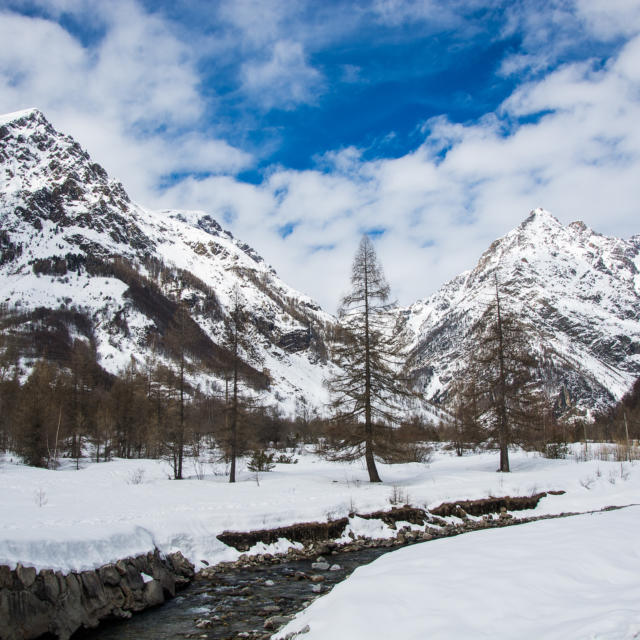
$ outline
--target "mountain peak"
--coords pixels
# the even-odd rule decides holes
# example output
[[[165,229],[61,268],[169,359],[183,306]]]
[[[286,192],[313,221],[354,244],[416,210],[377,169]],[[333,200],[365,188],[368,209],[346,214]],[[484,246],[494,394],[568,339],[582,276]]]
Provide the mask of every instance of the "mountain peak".
[[[535,226],[554,227],[558,228],[563,226],[562,225],[559,220],[548,211],[540,207],[539,207],[532,210],[527,217],[521,224],[519,228],[523,229],[526,227]]]
[[[43,124],[49,124],[43,113],[36,108],[30,108],[6,114],[0,115],[0,126],[6,125],[12,123],[31,122]]]

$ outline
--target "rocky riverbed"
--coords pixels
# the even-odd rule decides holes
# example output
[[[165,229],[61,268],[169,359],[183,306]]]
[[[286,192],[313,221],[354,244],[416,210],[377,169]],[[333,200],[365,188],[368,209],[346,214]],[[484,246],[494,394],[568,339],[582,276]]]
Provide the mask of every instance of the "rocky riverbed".
[[[402,517],[418,511],[424,516],[422,526],[398,520],[395,536],[385,540],[353,539],[348,542],[316,541],[306,543],[303,549],[291,549],[284,555],[243,555],[236,561],[208,567],[197,574],[193,583],[176,598],[162,607],[141,613],[129,620],[109,623],[94,631],[77,634],[83,640],[164,640],[184,638],[206,638],[214,640],[234,640],[242,638],[267,639],[294,615],[348,576],[355,569],[398,547],[461,534],[480,529],[508,526],[541,519],[537,517],[516,519],[502,506],[499,514],[488,514],[478,517],[470,516],[458,505],[453,516],[446,519],[406,507]],[[391,522],[400,517],[400,509],[392,515],[385,511],[385,517]],[[258,532],[251,532],[254,539]]]
[[[247,551],[258,543],[270,544],[283,538],[299,543],[281,555],[242,553],[237,560],[205,568],[194,576],[192,565],[178,553],[163,557],[158,550],[93,570],[67,574],[18,566],[14,570],[0,566],[0,639],[9,640],[43,637],[69,638],[76,629],[74,637],[90,639],[109,638],[154,639],[167,638],[267,638],[293,615],[350,574],[354,569],[399,546],[418,543],[486,528],[499,527],[537,520],[542,517],[514,518],[508,510],[534,509],[544,493],[521,498],[505,497],[443,504],[429,512],[409,505],[366,514],[354,514],[334,521],[302,523],[280,528],[245,532],[226,531],[219,535],[219,539],[241,551]],[[370,539],[353,531],[378,531],[384,538]],[[373,528],[353,529],[353,522],[374,521]],[[192,580],[191,585],[163,607],[157,607]],[[81,630],[100,624],[94,632]]]

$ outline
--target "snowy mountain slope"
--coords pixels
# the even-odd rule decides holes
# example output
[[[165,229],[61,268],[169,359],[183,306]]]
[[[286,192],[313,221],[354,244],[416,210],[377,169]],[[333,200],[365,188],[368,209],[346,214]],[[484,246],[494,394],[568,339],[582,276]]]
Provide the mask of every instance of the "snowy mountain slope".
[[[318,409],[328,400],[322,382],[332,368],[325,340],[335,320],[306,296],[288,287],[254,250],[234,238],[207,213],[194,211],[151,211],[131,201],[121,184],[111,179],[72,138],[55,131],[39,111],[32,109],[0,117],[0,304],[14,310],[13,333],[23,337],[31,359],[45,354],[63,359],[75,338],[87,342],[99,357],[101,366],[113,374],[134,360],[171,356],[155,352],[180,304],[185,306],[194,322],[193,352],[206,353],[210,371],[195,382],[220,386],[229,355],[225,343],[236,293],[249,316],[248,337],[254,348],[243,351],[246,378],[266,395],[266,399],[293,414],[296,404]],[[549,213],[536,209],[519,227],[492,244],[474,269],[458,276],[429,298],[393,312],[390,322],[400,315],[411,343],[410,365],[427,400],[443,407],[449,385],[462,369],[473,345],[468,331],[494,297],[494,274],[498,273],[503,304],[519,313],[534,330],[531,348],[538,358],[540,378],[559,409],[583,415],[618,400],[640,374],[640,235],[627,240],[605,237],[576,222],[564,227]]]
[[[235,239],[206,213],[186,211],[151,211],[131,201],[120,183],[112,180],[73,139],[55,131],[42,114],[35,109],[0,116],[0,303],[26,312],[43,307],[52,313],[21,317],[29,321],[14,330],[34,331],[39,323],[48,329],[63,315],[69,342],[75,337],[90,341],[106,371],[115,373],[132,360],[141,362],[152,352],[155,338],[164,332],[179,304],[184,304],[197,324],[202,346],[211,350],[215,375],[221,377],[225,355],[224,338],[235,296],[249,315],[249,340],[254,346],[254,353],[243,353],[256,384],[263,387],[268,378],[267,401],[276,403],[293,413],[297,399],[319,409],[326,400],[322,380],[331,366],[327,362],[323,336],[334,319],[319,308],[310,298],[288,287],[254,250]],[[78,316],[89,320],[87,328]]]
[[[531,348],[537,357],[546,388],[561,410],[569,409],[578,414],[604,407],[621,397],[640,374],[640,235],[624,240],[600,235],[579,222],[564,226],[548,212],[536,208],[520,226],[492,244],[473,270],[460,274],[431,297],[402,310],[412,342],[412,367],[428,397],[436,401],[444,400],[450,384],[461,372],[473,347],[469,330],[495,296],[495,273],[500,284],[501,302],[506,308],[519,314],[532,329]]]

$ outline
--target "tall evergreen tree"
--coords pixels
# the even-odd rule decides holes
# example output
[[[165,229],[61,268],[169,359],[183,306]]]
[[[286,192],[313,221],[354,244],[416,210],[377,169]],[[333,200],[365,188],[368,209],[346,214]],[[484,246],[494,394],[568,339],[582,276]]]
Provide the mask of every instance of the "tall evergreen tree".
[[[531,331],[514,313],[505,310],[499,290],[497,275],[495,285],[495,298],[473,329],[476,335],[475,352],[471,358],[470,370],[466,374],[469,384],[474,385],[474,396],[481,412],[478,420],[484,426],[487,437],[498,444],[500,452],[499,472],[510,472],[509,445],[522,444],[533,439],[531,431],[538,426],[537,413],[540,407],[540,399],[534,375],[537,360],[532,356],[529,342]]]
[[[354,459],[364,456],[370,481],[381,482],[376,465],[376,458],[391,458],[400,445],[394,442],[392,426],[398,421],[400,399],[410,395],[400,373],[403,362],[403,344],[396,329],[389,326],[389,315],[381,313],[387,309],[390,290],[370,238],[365,235],[361,241],[353,262],[351,278],[352,289],[342,300],[339,313],[341,323],[339,336],[334,348],[334,355],[341,366],[341,372],[326,382],[332,397],[334,433],[329,449],[329,456],[335,459]]]

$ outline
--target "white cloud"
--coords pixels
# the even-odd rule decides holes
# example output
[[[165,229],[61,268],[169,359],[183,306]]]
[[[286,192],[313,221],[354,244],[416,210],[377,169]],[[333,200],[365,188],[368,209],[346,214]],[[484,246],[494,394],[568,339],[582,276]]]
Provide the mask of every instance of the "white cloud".
[[[635,0],[608,0],[604,2],[600,0],[576,0],[576,11],[592,34],[604,40],[616,39],[621,36],[632,36],[640,30],[640,4]]]
[[[249,95],[254,96],[261,108],[268,110],[274,108],[289,110],[294,108],[300,104],[313,103],[323,88],[323,78],[320,72],[308,64],[302,45],[298,42],[286,41],[277,41],[273,47],[270,58],[266,60],[246,62],[242,67],[243,88]]]
[[[365,161],[357,149],[349,148],[323,156],[316,171],[275,170],[260,187],[246,185],[226,203],[238,212],[233,231],[257,247],[288,282],[312,295],[332,310],[340,295],[348,286],[349,266],[360,232],[376,227],[387,231],[375,241],[395,295],[405,304],[427,295],[465,268],[470,268],[493,240],[521,222],[532,208],[544,206],[566,223],[580,219],[602,233],[627,237],[637,232],[637,204],[640,200],[640,132],[636,124],[640,121],[640,37],[630,41],[606,67],[595,70],[589,62],[565,65],[545,77],[518,87],[497,112],[469,125],[451,123],[440,117],[425,124],[425,140],[416,151],[399,158]],[[277,229],[288,222],[296,225],[292,233],[283,239]],[[513,127],[514,119],[545,114],[527,124]],[[207,203],[207,194],[211,185],[201,184],[200,203]],[[332,249],[310,251],[318,245]],[[228,184],[227,195],[236,188]]]
[[[104,36],[88,48],[54,21],[3,12],[0,21],[0,113],[33,106],[40,108],[57,128],[76,137],[113,176],[123,181],[135,196],[142,199],[150,198],[163,176],[183,172],[234,173],[252,165],[251,155],[200,129],[205,103],[201,95],[195,54],[173,34],[169,26],[158,16],[144,13],[136,2],[122,1],[94,4],[91,19],[105,31]],[[77,10],[77,17],[84,19],[88,4],[59,1],[46,6],[50,11]]]

